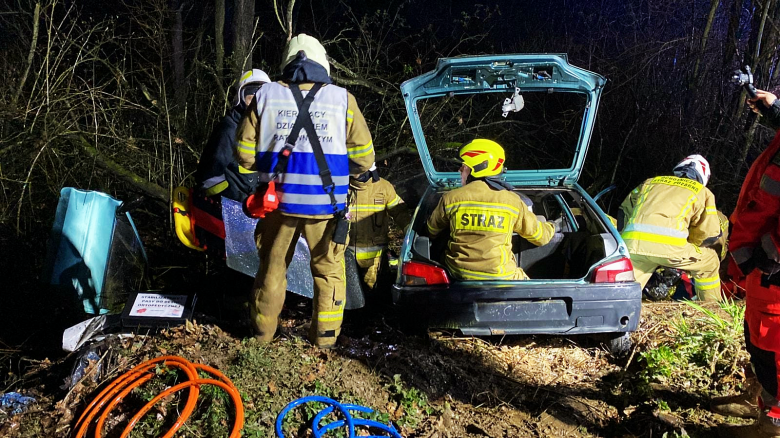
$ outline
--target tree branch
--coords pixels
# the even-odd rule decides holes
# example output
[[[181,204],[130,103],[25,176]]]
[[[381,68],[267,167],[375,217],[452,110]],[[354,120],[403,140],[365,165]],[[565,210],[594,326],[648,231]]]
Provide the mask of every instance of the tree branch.
[[[343,72],[347,75],[352,78],[358,78],[358,75],[342,64],[335,60],[329,56],[327,58],[331,65],[335,67],[339,70]]]
[[[77,134],[68,136],[68,140],[77,147],[81,148],[88,154],[95,159],[96,163],[119,178],[140,190],[146,194],[158,200],[168,203],[170,200],[168,191],[156,184],[151,182],[129,170],[114,161],[103,155],[81,135]]]
[[[293,11],[295,3],[295,0],[289,0],[286,19],[287,19],[287,41],[289,42],[293,35]]]
[[[361,86],[369,89],[376,93],[384,96],[388,93],[385,89],[378,86],[366,80],[362,79],[354,79],[342,77],[332,76],[332,80],[339,85],[346,85]]]
[[[12,106],[15,107],[27,79],[34,57],[39,31],[39,27],[41,7],[41,3],[36,3],[33,20],[33,33],[31,41],[30,48],[27,59],[27,65],[14,94],[12,100]]]

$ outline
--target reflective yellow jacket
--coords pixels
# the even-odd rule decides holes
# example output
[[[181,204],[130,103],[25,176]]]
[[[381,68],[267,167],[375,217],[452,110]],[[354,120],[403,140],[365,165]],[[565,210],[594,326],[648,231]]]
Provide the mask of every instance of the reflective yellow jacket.
[[[435,236],[449,227],[450,231],[450,239],[445,256],[445,262],[451,274],[457,278],[467,280],[504,280],[511,279],[517,269],[517,263],[512,250],[512,233],[515,232],[537,246],[544,245],[552,239],[555,231],[553,224],[539,221],[517,194],[507,190],[493,190],[484,181],[478,180],[444,194],[427,222],[428,230],[431,236]]]
[[[722,262],[724,260],[728,252],[728,243],[729,221],[727,217],[720,211],[717,212],[721,233],[721,234],[716,243],[712,247],[719,255]]]
[[[710,190],[694,180],[672,176],[659,176],[647,180],[631,192],[620,206],[625,218],[625,226],[621,233],[630,253],[651,256],[672,258],[681,253],[689,242],[697,247],[712,245],[721,235],[721,228],[714,196]]]
[[[397,194],[392,184],[381,178],[375,182],[371,179],[366,182],[360,182],[354,179],[350,180],[349,215],[351,223],[349,245],[355,249],[357,261],[375,258],[379,256],[388,243],[389,221],[388,215],[392,218],[396,226],[403,229],[409,223],[410,217],[406,204]]]

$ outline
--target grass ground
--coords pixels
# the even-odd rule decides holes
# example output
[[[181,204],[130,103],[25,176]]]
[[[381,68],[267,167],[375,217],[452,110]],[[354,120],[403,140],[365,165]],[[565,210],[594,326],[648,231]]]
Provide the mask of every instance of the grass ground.
[[[320,351],[307,344],[302,326],[308,315],[308,303],[291,296],[284,314],[282,335],[270,345],[260,345],[252,338],[235,335],[238,326],[195,323],[150,335],[116,341],[101,367],[114,372],[102,373],[96,383],[87,377],[69,391],[60,387],[71,370],[72,357],[30,363],[13,388],[37,397],[38,403],[27,414],[0,417],[1,436],[64,436],[83,407],[110,378],[144,360],[166,354],[174,354],[218,368],[231,378],[241,392],[247,414],[244,436],[272,437],[274,418],[287,402],[302,396],[316,394],[375,408],[378,420],[391,421],[408,437],[630,436],[708,436],[717,424],[736,421],[707,412],[706,407],[711,396],[736,391],[746,359],[743,352],[729,363],[716,364],[714,374],[678,354],[680,335],[675,325],[684,320],[693,325],[705,324],[706,315],[682,303],[649,303],[645,306],[640,330],[633,335],[637,345],[631,359],[615,360],[594,341],[584,338],[544,337],[464,338],[448,332],[434,332],[424,336],[408,336],[396,329],[393,315],[374,313],[353,316],[335,351]],[[233,414],[227,399],[220,391],[206,391],[194,418],[183,428],[181,436],[226,436]],[[129,412],[181,377],[174,372],[162,372],[152,383],[132,392],[110,426],[122,426]],[[155,436],[167,426],[182,401],[172,397],[145,417],[133,436]],[[286,426],[290,437],[307,437],[306,423],[317,411],[298,409]]]

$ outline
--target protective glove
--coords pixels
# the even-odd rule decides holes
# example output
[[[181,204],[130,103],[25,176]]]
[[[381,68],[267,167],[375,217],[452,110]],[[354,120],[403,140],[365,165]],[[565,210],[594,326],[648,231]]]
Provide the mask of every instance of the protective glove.
[[[564,218],[560,217],[550,222],[554,227],[554,229],[555,233],[559,233],[562,231],[562,227]]]

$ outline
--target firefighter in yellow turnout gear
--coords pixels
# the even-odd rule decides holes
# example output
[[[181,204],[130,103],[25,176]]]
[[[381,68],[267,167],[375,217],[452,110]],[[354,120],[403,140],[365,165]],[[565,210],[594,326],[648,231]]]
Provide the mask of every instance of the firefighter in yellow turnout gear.
[[[271,341],[276,331],[286,292],[286,272],[300,234],[306,239],[311,252],[311,268],[314,281],[313,315],[309,335],[311,342],[321,348],[333,348],[340,332],[346,295],[344,256],[348,237],[345,231],[343,243],[334,242],[334,232],[342,221],[337,214],[345,209],[350,175],[358,176],[368,170],[374,161],[374,151],[370,132],[353,96],[343,88],[331,84],[325,50],[317,40],[302,33],[288,42],[282,68],[283,81],[266,84],[257,92],[238,128],[237,160],[243,168],[257,172],[260,185],[257,195],[263,197],[269,182],[274,182],[278,207],[259,222],[257,231],[260,267],[255,280],[250,322],[259,340],[265,342]],[[302,129],[291,152],[286,144],[298,117],[299,106],[308,105],[309,129]],[[325,191],[321,165],[311,135],[316,135],[333,182]],[[278,175],[277,166],[284,156],[290,156]]]
[[[691,155],[674,167],[674,176],[660,176],[648,179],[629,194],[621,205],[618,221],[622,228],[622,236],[630,253],[636,279],[643,288],[657,267],[662,266],[688,271],[695,280],[695,287],[698,299],[705,301],[721,301],[721,288],[719,275],[720,255],[712,248],[723,236],[714,196],[706,186],[710,176],[709,163],[699,155]]]
[[[350,235],[350,245],[354,250],[361,278],[370,289],[374,288],[383,258],[383,253],[387,250],[389,226],[389,216],[393,219],[395,225],[400,228],[404,228],[409,224],[410,218],[409,212],[404,202],[397,194],[392,184],[381,178],[374,164],[369,171],[355,178],[350,178],[350,192],[349,215],[351,224]]]
[[[427,222],[429,234],[434,237],[449,227],[450,237],[445,255],[445,263],[452,277],[462,280],[523,280],[529,278],[519,266],[512,251],[512,235],[514,231],[533,244],[541,246],[549,242],[555,233],[555,224],[540,221],[528,208],[525,202],[504,183],[496,177],[502,173],[505,156],[503,148],[491,140],[477,139],[460,148],[459,155],[463,163],[460,170],[462,186],[444,194]]]

